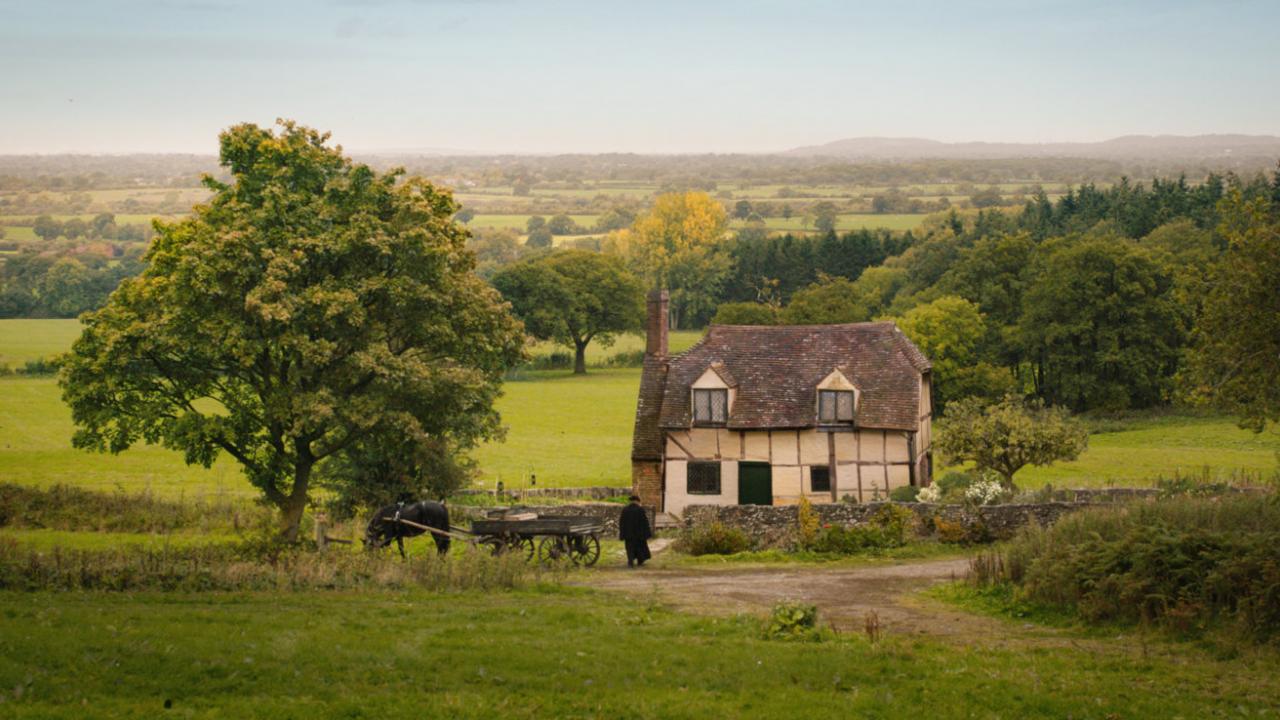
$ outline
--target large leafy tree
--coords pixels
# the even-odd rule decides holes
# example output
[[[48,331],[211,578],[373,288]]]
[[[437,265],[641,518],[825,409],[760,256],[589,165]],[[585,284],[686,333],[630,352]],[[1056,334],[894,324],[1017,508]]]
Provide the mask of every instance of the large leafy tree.
[[[1242,425],[1260,433],[1268,423],[1280,422],[1280,216],[1280,207],[1264,197],[1247,199],[1236,189],[1221,203],[1222,220],[1219,231],[1229,244],[1224,256],[1207,273],[1202,313],[1196,322],[1185,380],[1191,394],[1238,416]],[[1275,183],[1280,194],[1280,172]]]
[[[946,463],[957,463],[973,461],[979,470],[993,470],[1001,476],[1005,485],[1012,489],[1016,472],[1028,464],[1042,466],[1058,461],[1076,459],[1087,446],[1087,430],[1062,408],[1046,408],[1038,401],[1028,404],[1012,394],[994,405],[977,398],[968,398],[952,403],[944,423],[940,424],[936,447]]]
[[[533,258],[509,267],[494,276],[493,282],[523,320],[528,331],[536,338],[571,345],[575,348],[575,373],[586,373],[585,352],[592,340],[609,347],[619,333],[640,329],[644,315],[644,293],[642,285],[619,258],[585,250],[562,250]]]
[[[705,192],[683,192],[658,195],[649,211],[638,217],[630,229],[614,233],[607,244],[608,249],[621,253],[635,272],[651,287],[668,289],[670,293],[672,327],[679,327],[681,319],[705,319],[714,312],[731,268],[731,258],[722,246],[728,229],[727,215],[723,206]]]
[[[1025,294],[1019,334],[1039,395],[1050,403],[1065,405],[1077,411],[1099,408],[1147,407],[1167,400],[1184,337],[1185,313],[1174,299],[1172,275],[1144,249],[1121,237],[1105,235],[1049,241],[1039,249],[1032,282]]]
[[[188,463],[210,465],[221,452],[241,463],[248,478],[281,513],[284,537],[295,538],[317,465],[355,447],[465,448],[501,430],[493,406],[504,370],[522,357],[522,333],[496,292],[475,276],[464,230],[450,219],[458,208],[448,193],[398,170],[380,174],[326,145],[327,135],[282,120],[278,133],[245,123],[220,135],[221,162],[232,178],[228,184],[205,178],[214,196],[185,220],[159,224],[144,273],[121,284],[103,309],[85,316],[85,329],[68,356],[59,382],[78,428],[72,441],[80,448],[118,452],[141,440],[180,450]]]
[[[982,356],[981,346],[986,330],[986,323],[976,304],[957,296],[943,296],[928,303],[914,307],[897,320],[898,326],[932,362],[934,382],[934,399],[939,412],[944,412],[948,404],[961,398],[973,396],[996,400],[1015,390],[1013,375],[1006,369],[994,366]]]

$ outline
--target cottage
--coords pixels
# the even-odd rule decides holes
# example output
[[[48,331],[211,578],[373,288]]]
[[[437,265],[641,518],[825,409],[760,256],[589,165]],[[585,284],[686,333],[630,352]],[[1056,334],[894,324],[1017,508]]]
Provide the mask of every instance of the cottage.
[[[812,502],[835,502],[847,497],[863,502],[885,497],[895,488],[907,485],[928,486],[932,473],[931,440],[930,361],[890,322],[800,326],[712,326],[705,337],[683,354],[668,357],[667,292],[657,290],[648,297],[647,344],[636,414],[632,454],[633,488],[646,505],[677,516],[691,504],[790,504],[805,496]]]

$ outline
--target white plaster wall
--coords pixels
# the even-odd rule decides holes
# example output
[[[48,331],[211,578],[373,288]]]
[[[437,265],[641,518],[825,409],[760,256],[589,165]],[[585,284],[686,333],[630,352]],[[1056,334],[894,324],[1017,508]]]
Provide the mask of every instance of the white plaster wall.
[[[888,466],[889,486],[890,490],[910,484],[910,471],[909,466],[903,465],[892,465]]]
[[[903,462],[911,460],[908,446],[907,435],[905,432],[892,431],[893,432],[886,432],[887,440],[887,456],[886,460],[890,462]]]
[[[860,432],[861,452],[860,459],[864,462],[883,462],[884,458],[884,431],[874,430],[869,430]]]
[[[717,459],[719,455],[718,448],[718,430],[714,428],[694,428],[689,431],[689,442],[687,446],[691,452],[694,459]]]
[[[772,458],[771,463],[775,466],[793,466],[799,464],[799,433],[795,431],[773,431],[772,436]]]
[[[774,504],[781,505],[798,503],[801,493],[801,482],[802,478],[801,467],[797,466],[781,466],[775,465],[772,469],[772,487]]]
[[[679,516],[687,506],[695,504],[738,504],[738,466],[736,462],[721,462],[721,491],[719,495],[691,494],[687,493],[687,462],[680,460],[668,460],[666,464],[666,494],[664,506],[665,511]]]
[[[865,434],[865,431],[857,431],[852,433],[846,432],[838,433],[834,433],[836,448],[836,457],[838,462],[851,462],[857,460],[857,444],[861,436]]]
[[[730,460],[736,460],[740,458],[741,452],[741,440],[739,432],[722,429],[717,430],[720,455],[723,459]]]
[[[770,441],[767,432],[748,431],[744,433],[745,437],[745,453],[742,459],[749,461],[770,462]]]
[[[815,430],[808,430],[799,432],[800,452],[799,462],[804,465],[825,465],[829,462],[828,433]]]

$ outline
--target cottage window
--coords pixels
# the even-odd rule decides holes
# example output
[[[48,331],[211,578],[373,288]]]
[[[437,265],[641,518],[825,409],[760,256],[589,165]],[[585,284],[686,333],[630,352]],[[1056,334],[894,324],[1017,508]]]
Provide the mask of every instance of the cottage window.
[[[721,467],[719,462],[692,462],[688,464],[687,477],[687,492],[691,495],[719,495],[721,491]]]
[[[826,423],[851,422],[854,418],[854,395],[853,391],[833,390],[820,390],[819,395],[819,422]]]
[[[695,424],[718,425],[725,424],[727,420],[728,400],[728,394],[726,389],[695,389],[693,393],[694,405],[694,420]]]
[[[830,475],[828,466],[810,466],[811,492],[830,492]]]

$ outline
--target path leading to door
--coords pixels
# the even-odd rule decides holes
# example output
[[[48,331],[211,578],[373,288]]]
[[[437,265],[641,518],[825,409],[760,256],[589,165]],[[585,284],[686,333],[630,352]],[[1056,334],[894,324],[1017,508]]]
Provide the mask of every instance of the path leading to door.
[[[608,570],[594,574],[587,584],[603,589],[624,592],[641,598],[656,595],[663,601],[692,612],[722,615],[743,613],[764,614],[778,601],[793,600],[817,605],[820,618],[841,630],[862,631],[869,613],[875,612],[883,632],[898,634],[925,634],[958,637],[989,637],[1005,624],[1000,621],[963,612],[917,596],[920,590],[964,577],[968,568],[968,558],[947,559],[856,567],[798,565],[742,569],[703,568]]]

